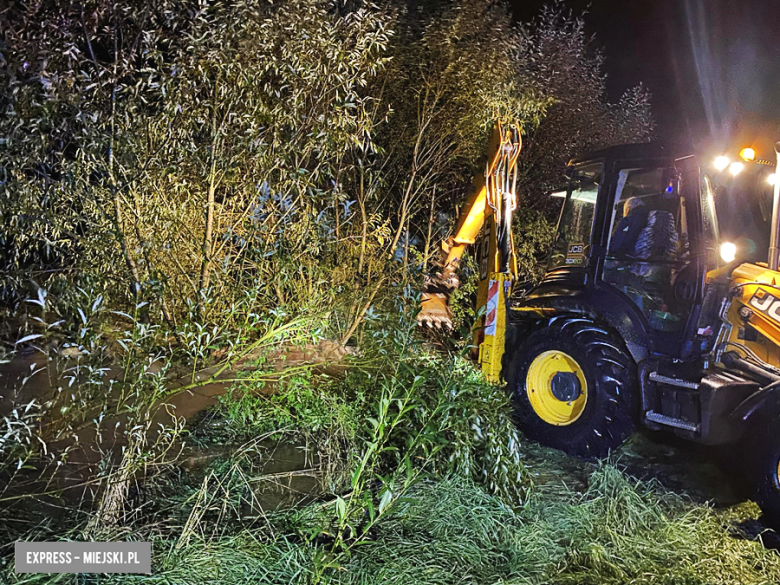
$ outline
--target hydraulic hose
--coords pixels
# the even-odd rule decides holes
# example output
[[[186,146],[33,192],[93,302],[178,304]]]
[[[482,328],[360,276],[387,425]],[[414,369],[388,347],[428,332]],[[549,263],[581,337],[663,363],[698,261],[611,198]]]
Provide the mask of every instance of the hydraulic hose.
[[[728,367],[739,370],[769,384],[780,382],[780,375],[779,375],[754,364],[743,358],[735,351],[730,351],[723,354],[722,359],[722,363]]]

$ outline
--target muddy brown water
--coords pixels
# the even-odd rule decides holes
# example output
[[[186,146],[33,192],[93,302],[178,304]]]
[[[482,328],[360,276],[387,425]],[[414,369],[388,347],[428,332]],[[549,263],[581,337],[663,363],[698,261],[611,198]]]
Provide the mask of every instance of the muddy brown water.
[[[253,494],[253,502],[242,511],[247,516],[303,504],[312,500],[321,494],[319,462],[317,455],[312,449],[304,444],[295,444],[270,440],[266,440],[253,447],[254,451],[260,454],[259,464],[254,464],[251,476],[248,480]],[[242,445],[214,445],[212,446],[189,447],[182,455],[178,464],[181,470],[194,477],[203,477],[210,467],[217,462],[233,461],[242,451]]]
[[[67,437],[47,445],[47,450],[62,461],[58,466],[44,460],[17,472],[11,485],[3,486],[7,479],[0,477],[0,518],[4,507],[18,503],[27,496],[34,496],[37,505],[50,508],[54,516],[65,503],[69,505],[94,498],[96,478],[108,461],[117,462],[126,443],[127,416],[119,415],[105,420],[99,428],[87,422]],[[316,457],[300,445],[282,445],[265,443],[257,447],[264,453],[262,465],[254,471],[260,479],[256,490],[259,507],[267,510],[308,498],[317,488]],[[52,372],[68,367],[67,363],[54,364],[43,354],[21,355],[9,363],[0,365],[0,416],[8,415],[14,408],[19,409],[34,399],[39,403],[50,401],[60,392],[67,392],[68,381]],[[171,414],[190,422],[215,406],[220,398],[233,386],[232,380],[252,366],[255,356],[249,356],[224,372],[215,382],[172,394],[154,409],[151,432],[155,432],[159,424],[171,424]],[[346,367],[340,362],[348,352],[333,342],[327,341],[315,346],[279,348],[266,357],[268,369],[279,372],[287,368],[309,364],[317,372],[335,376],[342,375]],[[179,453],[179,465],[184,472],[198,473],[215,460],[230,458],[240,445],[211,445],[199,446],[191,440],[176,446],[173,451]],[[170,380],[171,391],[192,381],[190,376]],[[270,380],[258,391],[267,394],[275,392],[276,382]],[[197,372],[198,378],[207,380],[215,373],[216,367]],[[106,371],[106,379],[121,377],[117,368]],[[40,431],[44,437],[51,421],[43,418]]]

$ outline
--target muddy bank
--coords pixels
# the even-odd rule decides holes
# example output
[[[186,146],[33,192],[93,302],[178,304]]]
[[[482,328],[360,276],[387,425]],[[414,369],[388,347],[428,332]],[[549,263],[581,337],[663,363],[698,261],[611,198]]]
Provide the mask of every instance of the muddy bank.
[[[608,461],[632,477],[645,482],[656,482],[666,489],[689,497],[694,503],[709,504],[718,507],[727,507],[743,502],[747,496],[733,465],[733,461],[721,451],[683,441],[671,435],[641,430],[635,433],[623,446],[612,454]],[[536,485],[544,489],[569,489],[583,493],[588,487],[588,479],[599,464],[567,456],[561,452],[531,444],[522,446],[525,461]]]

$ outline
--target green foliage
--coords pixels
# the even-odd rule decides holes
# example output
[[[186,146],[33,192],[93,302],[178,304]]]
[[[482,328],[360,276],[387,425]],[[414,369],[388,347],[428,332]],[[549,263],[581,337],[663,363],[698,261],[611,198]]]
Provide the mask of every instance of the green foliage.
[[[364,0],[90,1],[79,3],[46,0],[0,11],[0,289],[5,333],[16,348],[37,348],[47,359],[46,372],[54,379],[65,375],[71,387],[34,406],[21,405],[2,421],[10,430],[0,446],[2,471],[12,479],[34,459],[66,457],[45,451],[51,442],[125,421],[123,456],[104,458],[99,510],[85,532],[94,535],[123,521],[129,483],[169,464],[180,445],[182,421],[170,415],[156,427],[172,379],[187,376],[179,393],[216,380],[239,360],[281,344],[328,337],[361,344],[361,364],[341,380],[299,375],[281,383],[275,396],[257,396],[260,384],[286,376],[258,368],[220,405],[231,440],[267,433],[311,442],[327,462],[325,486],[336,495],[303,535],[325,546],[268,540],[247,532],[230,545],[232,561],[251,563],[249,550],[265,559],[254,567],[292,579],[288,567],[301,562],[300,578],[315,579],[357,554],[424,477],[456,477],[475,482],[514,508],[526,502],[528,483],[504,392],[486,384],[461,356],[436,356],[415,339],[411,288],[479,169],[493,119],[516,119],[526,132],[521,190],[525,207],[556,178],[572,150],[623,138],[644,139],[651,130],[646,93],[634,89],[618,105],[606,102],[600,56],[590,53],[582,24],[556,7],[528,28],[514,26],[503,3],[477,0],[430,0],[398,9]],[[551,232],[543,214],[526,210],[519,215],[517,237],[521,272],[533,279]],[[206,555],[187,550],[203,518],[195,505],[184,537],[165,561],[174,581],[195,570],[202,581],[222,572]],[[466,281],[455,306],[462,326],[471,322],[473,285]],[[290,564],[268,567],[277,552]],[[235,479],[247,471],[233,465]]]
[[[34,376],[47,377],[57,384],[48,392],[32,392],[39,399],[14,409],[10,417],[0,419],[10,432],[0,444],[0,470],[5,480],[0,488],[0,497],[19,488],[28,472],[44,485],[68,458],[71,451],[88,448],[87,443],[102,443],[105,436],[120,441],[122,446],[118,464],[106,455],[93,482],[103,488],[94,522],[86,529],[96,535],[104,524],[116,524],[123,514],[124,500],[131,480],[170,463],[178,455],[177,445],[184,421],[160,407],[159,402],[167,390],[167,375],[172,364],[170,357],[156,350],[157,326],[145,323],[141,316],[146,303],[140,303],[132,313],[113,314],[116,331],[111,344],[105,333],[106,309],[103,296],[92,290],[76,289],[68,299],[79,318],[76,322],[60,318],[61,309],[45,290],[39,288],[37,297],[28,300],[38,311],[35,331],[17,340],[17,345],[35,347],[40,358],[32,362],[29,372],[12,391],[24,395],[27,385]],[[15,499],[36,497],[35,491],[24,491]],[[48,447],[60,443],[56,450]]]
[[[137,534],[153,541],[155,581],[170,583],[231,583],[304,584],[316,582],[346,584],[394,584],[517,583],[561,585],[568,584],[680,584],[767,585],[780,581],[780,563],[776,552],[745,536],[737,524],[756,515],[755,508],[721,511],[692,503],[653,484],[636,482],[609,466],[601,466],[590,475],[587,490],[580,494],[560,485],[543,485],[524,508],[513,509],[464,478],[419,482],[387,510],[368,539],[347,558],[334,559],[322,542],[302,542],[294,530],[311,522],[333,504],[314,503],[298,511],[275,513],[261,526],[213,535],[211,524],[190,524],[185,541],[181,526],[162,536],[156,529]],[[149,581],[149,577],[126,575],[81,575],[79,583],[125,584]],[[7,567],[5,575],[10,583],[49,583],[50,575],[16,575]],[[184,507],[194,511],[201,500],[195,496]],[[62,583],[75,582],[64,575]],[[211,483],[202,489],[214,491]]]
[[[712,510],[689,503],[654,486],[633,482],[612,467],[602,467],[591,476],[588,489],[584,494],[539,490],[527,508],[516,512],[460,480],[422,484],[386,520],[377,539],[361,551],[361,555],[344,568],[345,577],[338,582],[431,583],[477,582],[572,583],[770,583],[780,574],[780,564],[773,551],[765,550],[761,544],[733,537],[722,525],[730,518],[715,514]]]
[[[270,396],[258,395],[258,386],[242,385],[220,401],[219,414],[224,418],[228,435],[234,439],[262,435],[307,442],[320,459],[321,485],[336,495],[332,505],[301,522],[298,529],[307,540],[329,542],[319,554],[316,575],[322,576],[329,566],[343,562],[368,541],[381,520],[422,478],[459,476],[476,481],[509,505],[520,506],[526,501],[529,478],[520,459],[519,436],[511,418],[507,397],[501,388],[487,384],[469,362],[459,356],[445,356],[425,350],[416,338],[411,298],[409,306],[400,306],[394,316],[372,322],[363,348],[364,354],[344,377],[328,381],[312,376],[291,377]]]
[[[319,462],[320,484],[324,490],[338,491],[346,484],[350,468],[350,454],[359,448],[364,437],[367,412],[367,399],[360,388],[352,389],[334,381],[329,381],[320,376],[314,376],[308,371],[280,381],[272,388],[263,383],[242,383],[221,397],[215,414],[224,422],[224,430],[220,433],[209,432],[210,438],[231,443],[249,441],[259,436],[271,436],[293,444],[304,444],[313,450]]]
[[[42,444],[39,435],[39,426],[41,415],[41,408],[38,402],[34,399],[26,404],[20,404],[14,407],[11,411],[0,418],[0,423],[3,428],[2,435],[0,435],[0,474],[12,476],[24,467],[27,462],[39,455]],[[0,494],[6,490],[0,490]]]
[[[346,388],[361,388],[360,394],[367,397],[366,412],[357,442],[348,449],[351,464],[346,496],[337,495],[331,513],[316,514],[302,523],[301,532],[314,541],[325,539],[330,544],[317,557],[317,580],[349,558],[366,545],[383,519],[423,477],[472,477],[511,505],[518,506],[525,501],[528,478],[519,457],[519,438],[510,416],[506,397],[501,389],[487,385],[469,364],[457,357],[445,358],[425,351],[413,337],[414,321],[412,312],[399,306],[400,321],[390,328],[385,322],[367,349],[373,356],[370,367],[354,369],[344,381]]]
[[[471,328],[478,315],[478,309],[476,301],[479,279],[478,264],[474,253],[466,252],[462,258],[459,268],[459,274],[461,279],[460,286],[451,293],[448,304],[453,314],[454,319],[453,324],[454,329],[459,332],[462,339],[471,339]]]
[[[518,268],[518,283],[528,282],[537,283],[544,275],[548,254],[555,237],[556,223],[552,221],[541,211],[531,208],[522,208],[513,219],[512,229]]]
[[[310,372],[285,379],[267,395],[256,385],[240,385],[227,394],[220,397],[219,414],[226,419],[231,440],[239,440],[270,432],[288,431],[292,436],[296,433],[316,433],[326,431],[331,435],[337,426],[347,429],[347,436],[354,438],[358,417],[361,412],[362,396],[348,400],[341,396],[320,379],[313,379]]]
[[[315,0],[281,6],[262,0],[199,4],[195,10],[186,2],[109,3],[100,1],[81,7],[49,2],[1,13],[2,27],[9,32],[0,70],[3,80],[0,157],[0,214],[6,301],[13,303],[25,295],[24,273],[34,269],[42,285],[62,275],[87,275],[104,283],[108,305],[125,310],[142,296],[151,303],[149,317],[172,326],[189,312],[188,299],[193,299],[200,318],[220,325],[219,316],[247,290],[257,286],[265,308],[329,307],[351,282],[346,271],[337,279],[333,255],[344,237],[339,224],[351,220],[341,178],[351,167],[350,152],[373,152],[372,133],[377,101],[362,88],[384,67],[392,17],[372,4],[340,15],[329,1]],[[381,240],[381,221],[371,212],[365,220]],[[373,237],[365,233],[365,253],[377,258]]]
[[[654,124],[650,110],[650,95],[641,85],[627,91],[618,103],[610,103],[607,98],[606,83],[602,54],[591,49],[592,37],[586,30],[584,18],[575,18],[562,1],[556,0],[541,10],[541,14],[526,27],[523,63],[527,75],[538,92],[552,101],[539,125],[527,128],[519,163],[518,191],[524,195],[524,205],[543,209],[551,207],[553,202],[543,199],[549,192],[560,187],[564,165],[575,156],[589,151],[625,143],[649,141],[653,136]]]
[[[388,302],[388,283],[410,281],[444,234],[441,230],[481,169],[483,152],[493,119],[501,117],[521,122],[526,133],[521,186],[524,207],[534,203],[576,150],[617,140],[644,139],[651,130],[646,94],[634,89],[618,104],[606,103],[600,56],[591,53],[583,26],[556,4],[526,29],[515,26],[502,3],[477,0],[432,0],[399,10],[361,0],[344,4],[335,0],[202,2],[112,2],[93,0],[82,6],[51,0],[0,13],[0,27],[7,32],[0,65],[0,227],[0,257],[3,301],[20,319],[29,318],[23,299],[32,293],[29,276],[52,293],[88,283],[100,289],[108,308],[128,312],[142,300],[149,303],[146,319],[174,330],[196,313],[198,323],[225,330],[224,314],[252,290],[256,311],[282,308],[289,316],[320,309],[334,338],[354,337],[368,306]]]
[[[556,223],[549,218],[549,213],[535,208],[521,207],[513,218],[512,233],[518,271],[518,285],[539,282],[545,273],[548,254],[555,237]],[[467,251],[462,258],[459,270],[460,286],[450,294],[448,305],[452,311],[454,327],[460,334],[461,339],[468,341],[471,337],[471,327],[478,315],[476,300],[479,276],[475,254]]]
[[[463,475],[485,484],[490,491],[500,495],[513,505],[520,505],[525,499],[528,479],[519,456],[519,435],[512,421],[507,398],[500,387],[487,384],[471,363],[459,356],[443,356],[422,348],[414,335],[414,323],[402,318],[398,324],[374,323],[376,336],[364,346],[366,355],[340,379],[328,380],[310,373],[285,379],[267,395],[255,385],[240,385],[220,399],[218,415],[224,418],[229,440],[243,440],[262,434],[286,435],[292,441],[304,439],[314,445],[320,457],[350,461],[352,491],[361,492],[366,481],[377,474],[381,476],[411,467],[426,473]],[[326,478],[325,485],[338,486],[338,478]]]
[[[182,448],[184,421],[168,404],[168,396],[211,383],[232,365],[256,351],[266,351],[277,344],[317,338],[317,318],[281,321],[277,315],[247,316],[230,331],[230,339],[221,343],[219,360],[212,353],[223,332],[196,322],[188,322],[181,330],[172,331],[146,321],[147,301],[140,302],[131,313],[108,310],[103,295],[94,290],[78,288],[59,298],[42,289],[26,302],[35,308],[34,327],[23,332],[15,346],[33,350],[27,373],[7,383],[9,412],[0,417],[3,430],[0,436],[0,503],[6,512],[40,495],[39,491],[64,480],[72,453],[77,452],[76,458],[90,456],[94,446],[110,445],[114,448],[105,450],[94,474],[86,479],[96,495],[96,512],[86,530],[93,538],[118,525],[131,523],[134,513],[125,507],[131,484],[151,477],[174,464]],[[258,384],[263,380],[283,378],[287,373],[250,372],[245,382]],[[162,347],[161,340],[181,338],[184,346]],[[14,404],[15,396],[37,398]],[[78,320],[67,319],[73,310]],[[207,375],[201,375],[208,366],[213,367]],[[35,489],[25,487],[34,481]]]
[[[519,436],[511,418],[508,400],[502,388],[486,383],[479,372],[463,357],[456,355],[445,356],[424,348],[414,337],[414,321],[405,321],[403,316],[392,338],[374,338],[377,356],[372,368],[354,369],[344,382],[347,387],[365,389],[361,392],[371,400],[363,442],[376,450],[377,456],[373,461],[366,458],[366,466],[382,470],[411,466],[442,475],[459,474],[484,483],[491,492],[499,494],[511,505],[520,505],[524,500],[528,479],[519,457]],[[411,311],[399,313],[409,319]]]
[[[515,506],[522,505],[526,498],[529,478],[520,456],[520,436],[511,418],[511,409],[503,388],[486,383],[481,374],[463,357],[454,357],[444,360],[429,357],[429,363],[422,360],[414,364],[414,369],[427,377],[433,384],[429,394],[423,397],[422,404],[414,412],[416,418],[435,403],[436,407],[428,425],[430,430],[443,446],[439,456],[435,461],[435,469],[442,474],[455,474],[469,478],[484,486],[486,490],[501,497],[507,504]]]
[[[482,170],[484,152],[495,119],[513,120],[531,126],[539,121],[548,102],[525,78],[519,57],[522,53],[524,38],[512,23],[504,4],[477,0],[437,1],[420,3],[399,18],[397,40],[390,49],[393,59],[380,80],[395,114],[389,124],[379,129],[379,139],[388,151],[391,179],[388,185],[400,230],[411,216],[426,216],[427,204],[435,190],[461,195],[469,189],[474,175]],[[449,214],[460,197],[439,197],[439,207]]]

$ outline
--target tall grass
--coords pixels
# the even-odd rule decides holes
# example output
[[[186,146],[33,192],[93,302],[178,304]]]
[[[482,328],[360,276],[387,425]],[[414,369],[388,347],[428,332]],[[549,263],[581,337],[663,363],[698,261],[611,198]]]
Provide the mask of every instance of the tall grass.
[[[221,405],[221,411],[234,426],[227,431],[231,437],[255,437],[225,461],[218,461],[196,478],[171,469],[144,484],[145,496],[131,522],[109,523],[100,531],[101,540],[141,540],[153,542],[153,575],[15,575],[9,551],[0,570],[0,582],[88,584],[288,584],[501,584],[780,584],[780,556],[742,534],[737,522],[758,509],[719,511],[693,503],[654,484],[635,481],[608,464],[593,470],[584,489],[577,492],[559,484],[541,483],[532,491],[518,451],[519,437],[511,422],[506,397],[500,388],[486,384],[463,358],[430,353],[413,337],[414,311],[400,306],[396,324],[367,327],[362,366],[328,383],[309,374],[288,378],[275,397],[255,397],[250,390],[258,385],[242,380],[241,391]],[[321,455],[329,450],[343,465],[324,486],[317,502],[277,512],[264,511],[258,504],[262,484],[263,437],[311,438]],[[43,523],[25,535],[29,540],[84,539],[89,522],[74,510],[71,518],[61,518],[59,526],[70,524],[68,532]]]
[[[516,512],[470,483],[456,478],[421,485],[382,527],[380,536],[366,547],[337,575],[339,583],[451,583],[650,584],[716,584],[780,583],[780,558],[773,552],[726,529],[737,513],[719,514],[707,507],[693,504],[654,485],[640,484],[626,477],[613,467],[605,466],[592,473],[588,490],[583,495],[569,491],[537,492],[527,507]]]
[[[29,576],[6,574],[10,583],[193,584],[265,584],[312,583],[316,574],[322,574],[320,582],[348,585],[389,584],[409,585],[482,584],[686,584],[750,585],[780,583],[780,560],[777,553],[740,534],[735,522],[755,508],[719,512],[668,492],[656,484],[639,483],[606,464],[591,473],[588,489],[582,493],[564,489],[539,489],[524,508],[514,509],[469,480],[458,476],[417,483],[377,524],[372,537],[335,565],[322,543],[307,541],[300,532],[324,510],[321,503],[268,516],[266,524],[216,537],[208,537],[206,527],[182,546],[181,534],[164,537],[138,533],[153,540],[154,576]]]

